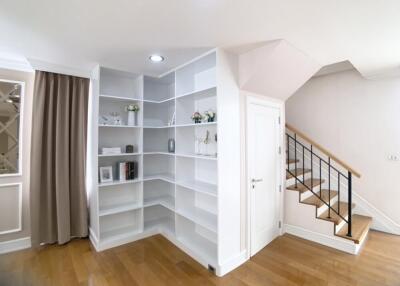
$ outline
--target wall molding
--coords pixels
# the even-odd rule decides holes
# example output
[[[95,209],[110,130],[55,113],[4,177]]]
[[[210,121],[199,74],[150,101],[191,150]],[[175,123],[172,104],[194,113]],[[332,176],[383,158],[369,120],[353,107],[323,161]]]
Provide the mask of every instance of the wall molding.
[[[0,254],[3,254],[11,252],[29,248],[31,247],[31,238],[29,237],[25,237],[23,238],[17,239],[8,241],[0,242]]]
[[[30,63],[34,70],[38,70],[42,71],[55,73],[67,75],[72,75],[72,76],[88,78],[90,79],[92,75],[92,70],[79,69],[79,68],[72,67],[60,65],[52,63],[50,63],[35,59],[28,59],[29,63]]]
[[[13,59],[10,59],[2,57],[0,59],[0,68],[11,70],[14,70],[26,72],[34,72],[34,70],[30,64],[26,61]]]
[[[19,183],[1,184],[0,185],[0,191],[1,193],[1,188],[6,187],[18,186],[18,223],[17,227],[12,229],[0,231],[0,235],[8,234],[12,233],[19,232],[22,230],[22,184],[20,181]]]
[[[327,235],[315,232],[296,226],[288,224],[285,224],[284,227],[285,232],[302,238],[308,240],[330,247],[336,249],[352,254],[358,254],[361,247],[362,243],[358,245],[351,241],[337,237]]]

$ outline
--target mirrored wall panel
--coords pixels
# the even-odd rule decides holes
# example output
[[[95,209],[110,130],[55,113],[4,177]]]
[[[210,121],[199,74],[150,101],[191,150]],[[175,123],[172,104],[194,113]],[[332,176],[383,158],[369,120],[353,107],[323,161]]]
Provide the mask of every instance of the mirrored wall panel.
[[[19,154],[20,152],[19,147],[20,111],[20,104],[22,96],[22,84],[10,82],[0,80],[0,175],[5,174],[12,174],[19,173]]]

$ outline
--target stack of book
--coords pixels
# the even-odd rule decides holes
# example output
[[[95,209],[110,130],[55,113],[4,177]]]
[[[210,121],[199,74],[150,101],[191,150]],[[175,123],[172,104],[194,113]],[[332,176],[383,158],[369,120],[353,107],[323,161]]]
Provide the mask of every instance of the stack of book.
[[[119,180],[122,181],[129,180],[133,180],[137,178],[138,174],[137,162],[133,161],[130,161],[126,162],[118,162],[117,165],[117,175]]]

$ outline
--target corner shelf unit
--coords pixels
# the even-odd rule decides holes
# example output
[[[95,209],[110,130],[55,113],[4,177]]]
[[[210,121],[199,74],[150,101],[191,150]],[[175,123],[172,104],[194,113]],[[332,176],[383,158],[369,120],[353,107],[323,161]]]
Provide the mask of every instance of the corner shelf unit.
[[[196,111],[203,113],[209,110],[216,112],[218,119],[220,115],[217,82],[217,52],[214,51],[160,78],[156,78],[98,67],[91,106],[95,114],[91,121],[91,151],[90,166],[93,179],[89,186],[91,190],[90,199],[90,238],[95,247],[99,251],[159,233],[165,236],[206,267],[210,265],[218,271],[219,259],[219,180],[219,122],[192,123],[191,114]],[[99,123],[99,117],[118,111],[124,124],[127,118],[123,107],[131,103],[137,103],[139,107],[137,126],[125,126],[103,125]],[[138,177],[131,181],[118,181],[115,170],[118,162],[137,161]],[[98,169],[103,166],[113,166],[114,181],[107,183],[100,183]],[[121,147],[123,153],[127,144],[135,146],[134,153],[108,154],[100,154],[101,147]],[[168,152],[168,139],[175,139],[175,153]]]

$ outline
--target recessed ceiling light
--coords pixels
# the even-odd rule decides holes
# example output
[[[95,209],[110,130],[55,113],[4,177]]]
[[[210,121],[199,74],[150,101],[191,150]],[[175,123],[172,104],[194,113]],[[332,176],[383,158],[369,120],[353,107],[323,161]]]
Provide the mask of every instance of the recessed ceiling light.
[[[13,100],[9,99],[6,99],[6,102],[9,103],[13,103]]]
[[[155,54],[153,55],[152,55],[149,57],[150,61],[157,63],[160,62],[164,61],[165,58],[164,57],[160,55]]]

